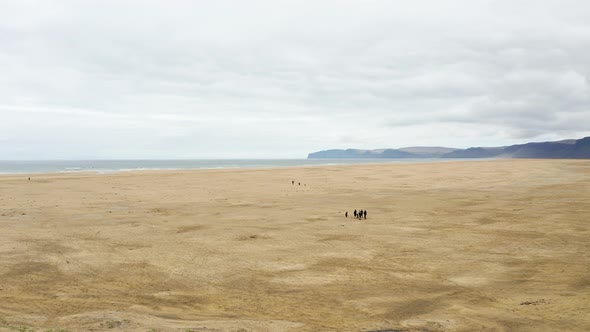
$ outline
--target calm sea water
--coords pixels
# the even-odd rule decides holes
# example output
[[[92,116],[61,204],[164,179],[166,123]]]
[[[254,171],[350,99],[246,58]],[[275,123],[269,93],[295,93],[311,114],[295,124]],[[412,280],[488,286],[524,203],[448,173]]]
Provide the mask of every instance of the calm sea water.
[[[363,164],[388,163],[442,162],[452,159],[274,159],[270,160],[254,159],[246,159],[242,160],[107,160],[29,161],[0,161],[0,174],[39,173],[70,172],[87,172],[106,173],[142,170],[176,170],[209,169],[252,168],[286,167],[291,166],[334,165]]]

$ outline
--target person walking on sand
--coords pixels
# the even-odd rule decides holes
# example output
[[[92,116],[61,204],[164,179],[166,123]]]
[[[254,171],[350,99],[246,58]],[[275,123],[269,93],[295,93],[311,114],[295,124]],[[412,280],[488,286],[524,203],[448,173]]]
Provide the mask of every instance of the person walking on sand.
[[[292,185],[294,185],[294,180],[292,180]]]
[[[346,219],[348,215],[348,211],[346,211],[345,213],[345,217]]]
[[[357,217],[357,210],[355,209],[353,213],[355,220]]]
[[[365,209],[363,212],[364,216],[364,219],[368,218],[367,217],[367,212]]]

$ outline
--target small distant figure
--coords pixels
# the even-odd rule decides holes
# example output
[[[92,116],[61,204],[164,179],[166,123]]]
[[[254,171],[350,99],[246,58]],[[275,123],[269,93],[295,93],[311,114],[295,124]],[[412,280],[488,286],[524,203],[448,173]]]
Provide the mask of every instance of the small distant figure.
[[[346,211],[345,213],[345,217],[346,219],[348,215],[348,211]]]
[[[357,210],[355,209],[353,213],[355,220],[357,217]]]
[[[292,180],[292,185],[294,185],[294,180]]]
[[[30,179],[32,178],[28,177],[28,181],[32,180]]]
[[[367,212],[365,209],[363,212],[364,216],[364,219],[368,218],[367,217]]]
[[[299,187],[301,184],[299,181],[298,183]]]

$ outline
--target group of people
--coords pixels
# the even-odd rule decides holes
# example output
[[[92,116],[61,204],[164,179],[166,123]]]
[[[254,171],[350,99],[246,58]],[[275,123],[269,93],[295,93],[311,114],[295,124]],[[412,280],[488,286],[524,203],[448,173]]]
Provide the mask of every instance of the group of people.
[[[361,210],[357,211],[356,208],[353,213],[355,219],[366,219],[367,217],[367,211],[365,210]],[[345,212],[345,216],[347,219],[348,215],[348,211]]]

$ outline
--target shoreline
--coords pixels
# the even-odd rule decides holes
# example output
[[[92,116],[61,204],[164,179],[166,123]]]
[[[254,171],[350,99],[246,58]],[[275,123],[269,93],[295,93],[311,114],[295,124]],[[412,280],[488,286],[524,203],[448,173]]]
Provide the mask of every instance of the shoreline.
[[[49,171],[29,172],[25,171],[19,172],[0,172],[0,177],[39,176],[57,175],[61,174],[66,175],[86,174],[99,175],[125,174],[128,173],[149,173],[202,171],[225,170],[266,170],[279,169],[315,167],[363,166],[380,165],[403,165],[426,164],[465,162],[479,162],[509,160],[516,160],[512,158],[442,158],[434,159],[424,158],[428,160],[423,161],[416,159],[409,160],[399,159],[387,159],[387,161],[364,162],[354,163],[334,163],[318,164],[296,165],[244,166],[199,167],[191,168],[137,168],[98,170],[69,170]],[[530,159],[533,160],[562,160],[560,159]],[[524,158],[516,159],[517,160],[529,160]],[[575,159],[562,159],[565,160],[577,160]]]

